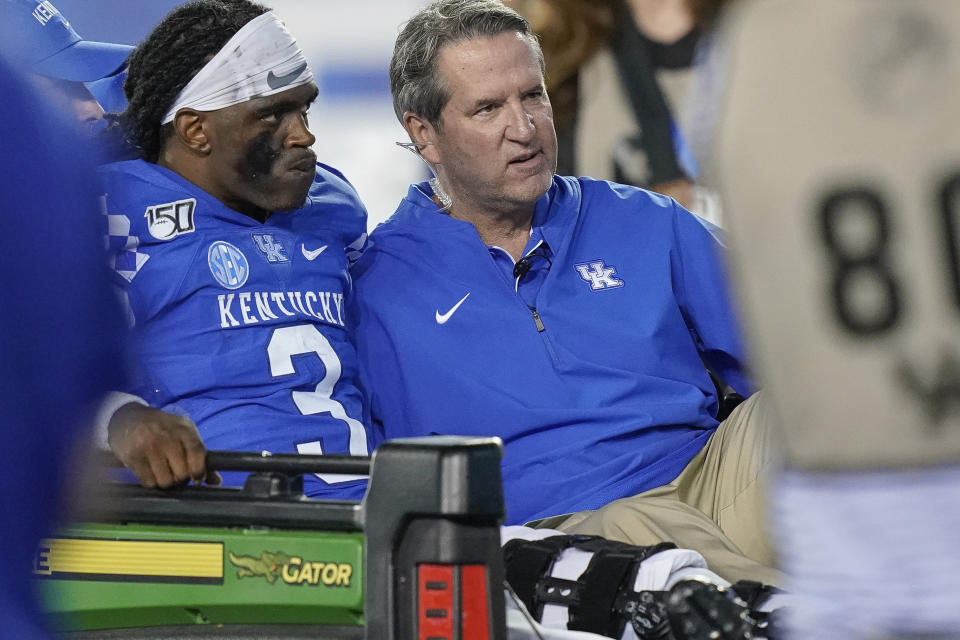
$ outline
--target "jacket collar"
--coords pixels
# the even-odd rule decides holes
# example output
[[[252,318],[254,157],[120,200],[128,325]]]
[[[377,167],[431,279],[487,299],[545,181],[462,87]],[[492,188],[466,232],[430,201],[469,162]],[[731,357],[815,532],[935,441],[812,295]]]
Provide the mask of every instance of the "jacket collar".
[[[581,204],[580,182],[570,177],[554,176],[550,189],[536,203],[532,224],[555,253],[567,243],[579,215]],[[400,227],[427,227],[433,232],[470,233],[480,240],[473,225],[446,215],[432,199],[433,193],[428,181],[409,185],[407,194],[395,213],[385,225]]]

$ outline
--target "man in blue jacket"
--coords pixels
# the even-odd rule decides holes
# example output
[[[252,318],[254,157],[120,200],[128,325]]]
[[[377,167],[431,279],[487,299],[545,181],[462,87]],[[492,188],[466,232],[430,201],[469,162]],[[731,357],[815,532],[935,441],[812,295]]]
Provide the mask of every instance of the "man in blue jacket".
[[[395,111],[412,143],[437,176],[432,182],[412,185],[395,214],[372,235],[371,246],[355,267],[356,294],[352,311],[361,365],[373,417],[388,438],[443,433],[498,435],[505,441],[504,478],[509,524],[549,518],[550,526],[644,545],[666,540],[703,552],[711,568],[727,578],[779,582],[763,530],[762,475],[770,460],[763,405],[751,397],[720,425],[717,420],[718,395],[705,364],[745,397],[753,390],[744,370],[744,351],[723,271],[718,230],[668,199],[637,188],[590,179],[555,176],[557,147],[550,103],[544,87],[542,53],[524,18],[495,0],[441,0],[422,9],[406,25],[397,39],[390,71]]]

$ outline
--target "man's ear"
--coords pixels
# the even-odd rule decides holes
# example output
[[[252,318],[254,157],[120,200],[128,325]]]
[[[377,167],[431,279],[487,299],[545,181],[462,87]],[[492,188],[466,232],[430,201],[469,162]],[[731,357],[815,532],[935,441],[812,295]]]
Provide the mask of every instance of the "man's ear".
[[[210,143],[205,126],[206,120],[203,113],[187,108],[183,108],[178,111],[173,121],[174,135],[184,145],[198,154],[205,155],[210,154]]]
[[[425,161],[432,165],[440,164],[440,155],[436,147],[433,143],[437,137],[437,133],[433,125],[420,116],[408,111],[404,113],[403,120],[403,126]]]

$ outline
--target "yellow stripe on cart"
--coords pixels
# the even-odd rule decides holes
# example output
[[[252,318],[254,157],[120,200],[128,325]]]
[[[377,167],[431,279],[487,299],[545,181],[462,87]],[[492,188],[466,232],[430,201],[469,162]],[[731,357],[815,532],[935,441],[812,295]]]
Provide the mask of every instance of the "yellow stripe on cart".
[[[41,541],[34,559],[33,573],[37,576],[55,579],[135,581],[142,582],[174,582],[223,584],[224,556],[223,544],[219,542],[198,542],[51,538]]]

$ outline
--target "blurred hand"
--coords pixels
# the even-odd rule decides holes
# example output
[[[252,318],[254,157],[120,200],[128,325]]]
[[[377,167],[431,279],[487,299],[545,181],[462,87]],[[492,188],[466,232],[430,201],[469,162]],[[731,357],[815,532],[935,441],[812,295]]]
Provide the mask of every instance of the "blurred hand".
[[[689,211],[693,204],[694,200],[692,184],[689,180],[682,178],[666,182],[663,182],[652,185],[650,189],[658,193],[672,197],[682,206]]]
[[[222,477],[215,471],[206,469],[206,450],[195,424],[188,418],[163,412],[156,409],[135,403],[129,403],[116,411],[110,421],[108,429],[108,442],[113,453],[133,473],[145,488],[167,488],[193,480],[194,484],[220,484]]]

